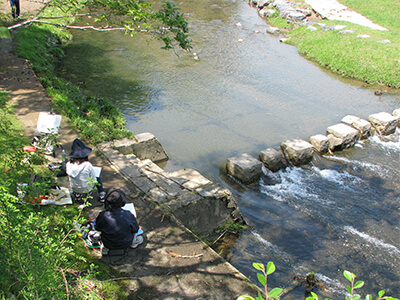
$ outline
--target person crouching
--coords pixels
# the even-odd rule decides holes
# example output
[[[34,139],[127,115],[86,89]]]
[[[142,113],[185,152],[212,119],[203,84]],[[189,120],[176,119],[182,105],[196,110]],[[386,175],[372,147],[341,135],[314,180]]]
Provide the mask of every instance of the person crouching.
[[[70,159],[66,164],[66,172],[69,177],[69,181],[73,192],[74,199],[80,204],[84,203],[83,196],[89,194],[96,186],[99,193],[99,201],[104,203],[105,194],[101,179],[100,177],[96,177],[96,174],[92,165],[89,161],[89,155],[92,151],[91,147],[87,147],[80,139],[75,139],[72,144],[71,151],[69,155]]]
[[[137,234],[140,228],[134,214],[127,210],[121,209],[126,203],[126,197],[125,192],[121,189],[110,189],[105,196],[105,211],[100,212],[95,222],[95,229],[101,232],[101,239],[105,248],[112,249],[124,249],[130,247],[135,248],[143,242],[143,236]]]

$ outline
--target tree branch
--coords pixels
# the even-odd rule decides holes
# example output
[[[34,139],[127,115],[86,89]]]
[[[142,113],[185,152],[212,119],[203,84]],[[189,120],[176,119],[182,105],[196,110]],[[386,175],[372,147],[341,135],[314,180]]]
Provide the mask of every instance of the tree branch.
[[[8,27],[9,30],[11,30],[25,26],[35,23],[46,24],[69,29],[90,30],[105,32],[106,31],[125,31],[138,32],[149,33],[149,31],[144,29],[136,29],[128,27],[96,27],[89,25],[91,26],[81,26],[67,25],[50,22],[37,19],[31,19],[33,20],[28,20]]]

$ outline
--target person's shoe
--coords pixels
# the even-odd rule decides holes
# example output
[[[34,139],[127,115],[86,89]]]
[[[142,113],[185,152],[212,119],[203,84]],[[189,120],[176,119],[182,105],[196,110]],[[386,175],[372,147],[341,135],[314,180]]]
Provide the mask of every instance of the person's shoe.
[[[105,192],[101,192],[99,195],[99,202],[104,203],[105,199]]]
[[[74,199],[77,203],[82,205],[83,203],[84,205],[84,200],[82,198],[83,195],[82,194],[73,192],[73,197]]]
[[[130,248],[136,248],[141,244],[142,244],[144,240],[143,236],[139,235],[141,236],[135,236],[135,237],[131,245],[130,244]]]

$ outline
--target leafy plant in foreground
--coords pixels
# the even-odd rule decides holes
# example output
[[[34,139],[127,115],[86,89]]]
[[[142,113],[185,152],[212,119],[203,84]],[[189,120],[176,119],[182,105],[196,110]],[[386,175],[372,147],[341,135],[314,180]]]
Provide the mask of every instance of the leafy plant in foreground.
[[[281,288],[273,288],[268,294],[267,281],[267,277],[275,271],[275,266],[273,262],[268,262],[267,268],[261,263],[253,263],[253,267],[258,270],[262,271],[263,274],[257,273],[257,277],[260,283],[264,286],[265,294],[265,299],[259,290],[258,295],[255,299],[254,297],[247,295],[243,295],[239,296],[236,300],[259,300],[280,299],[283,289]],[[348,294],[345,298],[345,300],[357,300],[361,299],[361,295],[355,293],[355,290],[362,288],[364,285],[364,281],[355,281],[356,275],[349,271],[345,270],[343,274],[346,279],[350,282],[350,285],[346,287]],[[385,290],[378,291],[378,296],[375,300],[400,300],[397,298],[389,296],[385,296]],[[306,300],[319,300],[318,295],[312,291],[310,296],[307,297]],[[365,296],[365,300],[373,300],[373,296],[369,294]],[[323,300],[330,300],[332,299],[326,298]]]
[[[355,281],[356,275],[353,273],[346,270],[345,270],[343,274],[346,279],[351,283],[351,285],[346,287],[347,291],[349,295],[344,298],[347,300],[357,300],[361,299],[361,295],[355,293],[355,290],[362,288],[364,285],[364,281]],[[389,296],[384,296],[386,291],[382,290],[378,292],[378,297],[374,299],[377,300],[381,300],[385,299],[390,300],[398,300],[400,299],[396,298]],[[311,292],[311,296],[306,298],[306,300],[318,300],[318,296],[313,292]],[[372,295],[366,295],[365,299],[367,300],[371,300],[373,299]],[[325,298],[325,300],[329,300],[331,299]]]
[[[265,294],[265,298],[264,299],[260,291],[258,291],[258,295],[256,299],[257,300],[261,300],[278,299],[278,297],[282,291],[284,289],[280,288],[276,288],[272,289],[268,294],[268,288],[267,277],[274,272],[275,272],[276,268],[273,262],[272,261],[268,262],[267,267],[265,267],[265,265],[261,263],[253,263],[253,267],[258,270],[262,272],[262,274],[258,273],[257,272],[257,277],[259,281],[264,287]],[[243,295],[236,299],[239,300],[249,300],[254,299],[254,298],[248,295]]]

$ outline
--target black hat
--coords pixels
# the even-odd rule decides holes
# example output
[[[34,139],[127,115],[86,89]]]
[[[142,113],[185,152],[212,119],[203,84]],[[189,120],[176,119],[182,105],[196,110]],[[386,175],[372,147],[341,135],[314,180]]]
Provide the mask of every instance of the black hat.
[[[77,139],[75,139],[72,144],[71,151],[70,155],[69,153],[70,158],[76,158],[76,159],[88,157],[89,155],[92,151],[92,149],[86,146],[85,145],[81,140]]]
[[[125,192],[121,189],[117,189],[113,188],[109,190],[108,190],[106,195],[105,198],[105,207],[106,209],[113,208],[118,208],[123,207],[126,203],[126,196]]]

